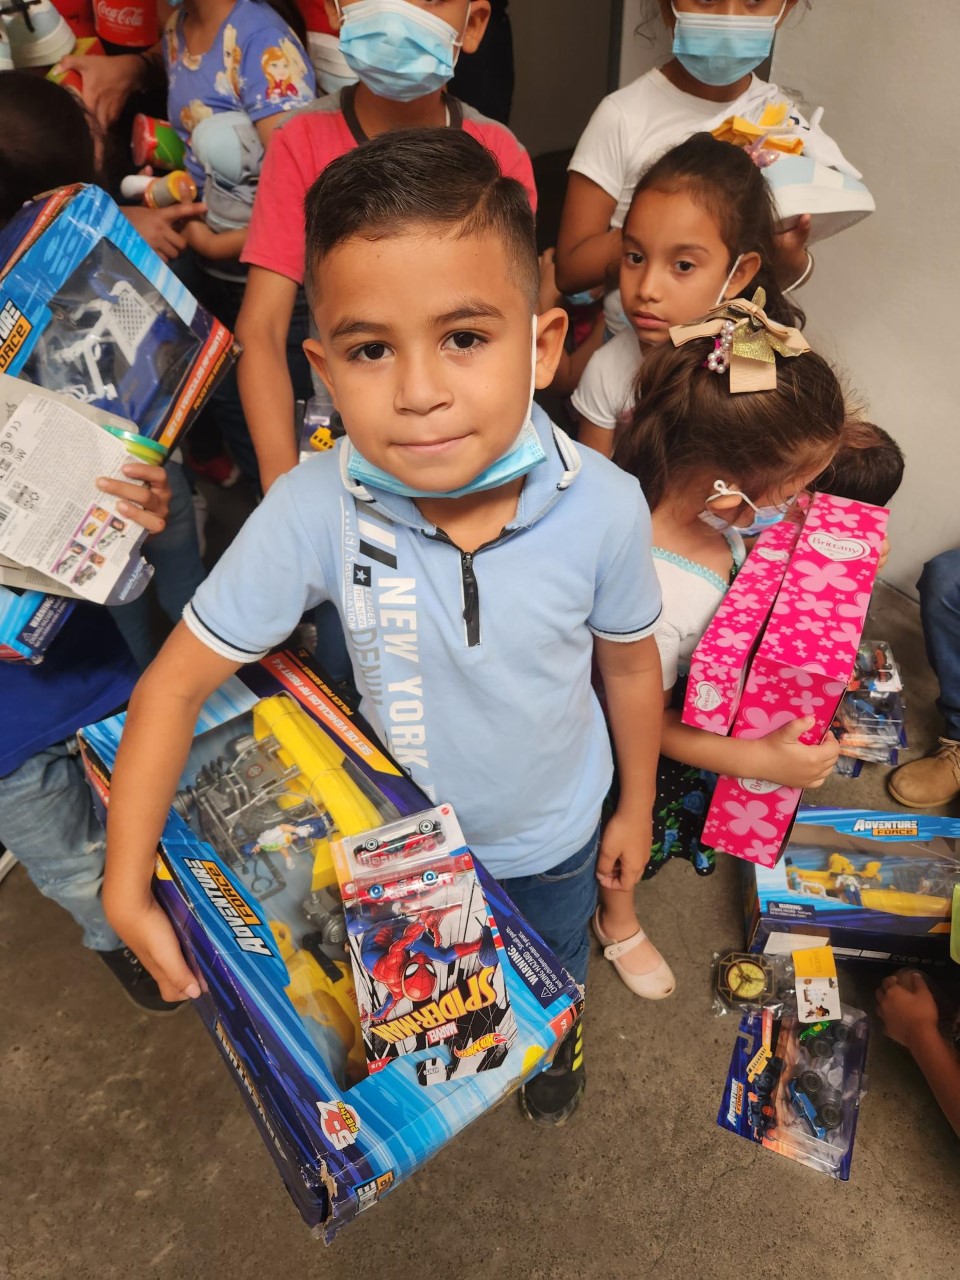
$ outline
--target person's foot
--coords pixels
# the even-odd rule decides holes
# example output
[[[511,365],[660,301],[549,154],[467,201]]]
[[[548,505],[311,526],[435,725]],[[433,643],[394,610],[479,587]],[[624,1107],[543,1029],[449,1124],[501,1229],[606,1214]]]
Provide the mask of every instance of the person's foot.
[[[187,1001],[167,1002],[161,996],[156,982],[132,951],[126,947],[110,951],[97,951],[98,955],[121,985],[128,998],[142,1010],[155,1014],[171,1014],[180,1010]]]
[[[556,1126],[565,1123],[578,1107],[585,1087],[585,1071],[583,1063],[583,1039],[582,1024],[579,1020],[558,1045],[553,1063],[520,1089],[519,1100],[521,1110],[526,1117],[536,1123]]]
[[[891,796],[900,804],[913,810],[945,805],[960,795],[960,742],[945,738],[939,738],[940,746],[933,755],[902,765],[888,777],[887,786]]]
[[[620,978],[633,993],[647,999],[662,999],[672,994],[676,987],[676,980],[667,962],[639,925],[635,919],[621,929],[609,925],[602,916],[599,906],[593,918],[594,933],[604,950],[604,957],[612,963]],[[613,928],[615,932],[607,934],[606,928]]]

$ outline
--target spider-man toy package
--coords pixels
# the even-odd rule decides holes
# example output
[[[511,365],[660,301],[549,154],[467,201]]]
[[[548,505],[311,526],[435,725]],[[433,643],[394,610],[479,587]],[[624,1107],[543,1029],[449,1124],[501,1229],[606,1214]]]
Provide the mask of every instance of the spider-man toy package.
[[[206,704],[160,847],[153,891],[169,915],[203,992],[195,1004],[246,1102],[288,1189],[306,1222],[329,1241],[341,1227],[405,1178],[457,1133],[541,1068],[579,1015],[582,992],[469,851],[450,806],[433,806],[381,747],[363,720],[328,687],[303,652],[279,652],[241,670]],[[123,717],[118,715],[82,731],[81,748],[98,807],[105,808]]]
[[[136,433],[169,452],[234,361],[237,351],[231,332],[204,310],[136,231],[105,192],[94,186],[63,187],[24,206],[0,233],[0,372],[21,377],[47,390],[61,393],[135,424]],[[72,606],[40,592],[13,593],[5,588],[0,589],[0,658],[39,660]]]

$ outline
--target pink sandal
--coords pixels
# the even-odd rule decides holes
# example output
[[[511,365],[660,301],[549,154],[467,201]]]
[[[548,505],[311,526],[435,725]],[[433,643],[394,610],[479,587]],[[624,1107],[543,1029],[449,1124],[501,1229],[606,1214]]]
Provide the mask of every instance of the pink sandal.
[[[593,917],[593,930],[602,947],[605,958],[610,961],[623,982],[633,993],[646,999],[655,1000],[666,998],[674,992],[676,985],[675,977],[665,959],[661,955],[658,964],[652,971],[640,974],[630,972],[620,962],[620,958],[646,940],[647,936],[642,928],[623,941],[617,942],[603,933],[600,927],[600,906]]]

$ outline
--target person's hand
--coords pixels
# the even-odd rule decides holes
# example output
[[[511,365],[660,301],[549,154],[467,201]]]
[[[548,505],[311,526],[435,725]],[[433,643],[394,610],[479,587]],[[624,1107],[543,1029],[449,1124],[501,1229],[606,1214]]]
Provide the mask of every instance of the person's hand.
[[[123,206],[121,211],[139,234],[164,261],[169,261],[179,256],[188,245],[186,233],[187,228],[204,224],[189,220],[202,218],[206,211],[206,205],[202,203],[181,203],[161,209],[155,209],[142,205]]]
[[[927,1032],[938,1033],[938,1011],[935,1001],[923,976],[918,971],[905,969],[886,978],[877,992],[878,1012],[887,1035],[908,1049]]]
[[[788,230],[777,233],[774,238],[775,266],[776,275],[783,288],[788,288],[802,276],[808,265],[808,256],[807,245],[809,238],[812,220],[811,214],[803,214]]]
[[[809,716],[791,722],[760,739],[734,740],[743,745],[744,769],[737,772],[742,776],[748,776],[795,788],[811,789],[820,787],[832,773],[840,753],[839,743],[829,732],[823,743],[817,746],[800,743],[799,738],[815,724],[815,717]]]
[[[96,484],[101,491],[119,499],[117,506],[119,513],[139,524],[153,535],[161,533],[165,527],[170,505],[171,493],[165,469],[160,466],[131,461],[123,466],[123,472],[131,482],[126,482],[107,477],[100,477]]]
[[[878,563],[878,572],[884,568],[889,558],[891,548],[889,538],[885,536],[881,545]]]
[[[124,942],[136,955],[157,982],[161,997],[168,1002],[173,1002],[196,998],[201,994],[199,983],[186,961],[169,918],[148,889],[148,900],[138,907],[132,908],[127,904],[111,904],[110,896],[105,892],[104,904],[108,920]]]
[[[603,888],[631,891],[639,881],[649,860],[652,840],[652,818],[649,811],[637,813],[625,811],[618,807],[603,831],[596,872],[597,879]]]
[[[119,118],[128,99],[144,80],[147,69],[145,61],[137,55],[95,56],[70,54],[61,59],[57,67],[58,71],[75,70],[82,78],[82,100],[103,131],[109,129]]]
[[[551,247],[539,255],[540,277],[538,314],[542,314],[551,309],[563,305],[563,297],[557,286],[555,266],[555,249]]]

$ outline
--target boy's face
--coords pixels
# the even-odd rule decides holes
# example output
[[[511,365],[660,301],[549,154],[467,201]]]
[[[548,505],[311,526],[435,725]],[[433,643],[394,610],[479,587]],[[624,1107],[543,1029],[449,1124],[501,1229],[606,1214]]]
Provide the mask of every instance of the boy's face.
[[[337,246],[321,262],[313,309],[321,340],[304,343],[306,354],[329,388],[352,443],[366,459],[412,487],[442,493],[463,487],[512,446],[526,417],[531,386],[533,325],[530,301],[516,281],[518,272],[499,239],[490,234],[463,237],[435,226],[423,226],[377,240],[354,237]],[[559,359],[565,330],[564,312],[549,312],[538,321],[536,385],[549,385]]]
[[[405,0],[410,4],[426,11],[446,22],[462,37],[462,52],[474,53],[481,42],[489,20],[490,12],[490,0],[433,0]],[[339,32],[341,18],[336,0],[325,0],[325,10],[333,31]],[[359,0],[339,0],[339,9],[344,12]]]

